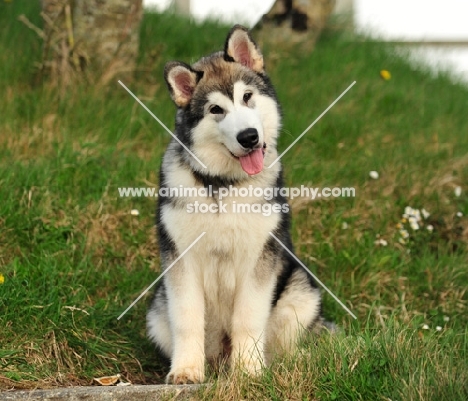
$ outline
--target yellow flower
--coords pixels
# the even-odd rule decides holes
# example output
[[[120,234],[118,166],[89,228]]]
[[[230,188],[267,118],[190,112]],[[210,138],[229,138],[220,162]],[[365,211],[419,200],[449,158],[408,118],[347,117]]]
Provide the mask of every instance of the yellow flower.
[[[380,73],[381,78],[387,81],[391,79],[391,75],[389,71],[385,70],[381,70]]]
[[[3,275],[0,273],[0,285],[4,283],[5,279]]]

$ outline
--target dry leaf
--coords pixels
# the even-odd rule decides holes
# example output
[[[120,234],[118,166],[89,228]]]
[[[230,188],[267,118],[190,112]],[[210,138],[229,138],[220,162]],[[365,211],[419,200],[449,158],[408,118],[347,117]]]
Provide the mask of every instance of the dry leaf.
[[[112,376],[106,376],[98,378],[97,378],[92,379],[103,386],[110,386],[114,385],[118,382],[119,382],[121,375],[119,374]]]

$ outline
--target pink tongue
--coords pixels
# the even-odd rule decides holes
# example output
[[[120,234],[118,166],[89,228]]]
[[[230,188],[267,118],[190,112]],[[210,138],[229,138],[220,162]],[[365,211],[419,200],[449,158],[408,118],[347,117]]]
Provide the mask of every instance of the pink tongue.
[[[263,170],[264,158],[262,149],[256,149],[251,152],[247,155],[239,158],[242,168],[246,173],[250,175],[254,175],[259,173]]]

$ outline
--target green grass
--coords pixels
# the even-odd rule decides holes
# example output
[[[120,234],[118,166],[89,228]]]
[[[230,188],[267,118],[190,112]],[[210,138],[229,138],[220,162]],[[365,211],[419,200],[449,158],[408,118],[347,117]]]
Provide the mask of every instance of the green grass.
[[[392,55],[391,47],[367,40],[349,41],[337,29],[329,28],[311,54],[264,45],[267,66],[285,114],[279,149],[284,149],[355,79],[358,84],[283,158],[287,185],[356,187],[356,198],[309,202],[293,201],[293,236],[299,256],[358,316],[356,323],[326,294],[324,302],[325,314],[344,328],[346,336],[313,338],[294,359],[279,361],[258,380],[212,373],[213,387],[201,390],[200,399],[313,399],[386,400],[430,399],[465,400],[468,396],[467,330],[468,230],[467,218],[455,216],[458,211],[468,215],[468,119],[468,89],[452,84],[447,77],[412,70],[405,61]],[[117,188],[155,183],[162,155],[170,137],[117,83],[99,91],[84,87],[73,88],[63,96],[35,81],[35,64],[41,57],[41,41],[16,19],[22,13],[39,26],[38,2],[0,2],[0,271],[5,281],[0,286],[0,389],[90,384],[93,377],[119,373],[135,383],[161,383],[167,369],[145,337],[145,303],[144,299],[118,322],[117,317],[157,275],[160,267],[154,231],[154,199],[119,199]],[[195,25],[168,15],[146,15],[143,22],[139,70],[130,88],[169,126],[173,125],[174,110],[161,75],[164,63],[175,58],[189,62],[221,47],[228,28],[214,23]],[[408,246],[399,244],[397,225],[406,205],[429,210],[434,232],[415,231]],[[390,82],[379,78],[381,68],[393,73]],[[374,245],[377,235],[389,242],[385,248]],[[379,180],[368,178],[371,169],[380,172]],[[463,186],[461,197],[454,196],[455,186]],[[133,208],[140,210],[138,218],[129,214]]]

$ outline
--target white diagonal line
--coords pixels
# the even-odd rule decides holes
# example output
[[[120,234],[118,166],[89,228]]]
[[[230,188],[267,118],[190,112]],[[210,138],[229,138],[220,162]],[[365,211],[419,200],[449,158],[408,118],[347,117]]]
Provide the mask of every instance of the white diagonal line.
[[[269,232],[270,235],[289,253],[305,270],[308,273],[338,302],[354,319],[358,318],[330,291],[312,272],[293,254],[272,232]]]
[[[270,168],[280,160],[284,155],[286,153],[308,132],[333,106],[350,90],[352,86],[356,85],[356,81],[355,81],[328,107],[313,123],[312,123],[308,126],[304,132],[297,138],[294,141],[283,153],[274,160],[268,168]]]
[[[156,115],[150,111],[146,105],[142,102],[119,80],[118,83],[137,101],[155,120],[182,146],[189,153],[199,164],[203,166],[203,168],[207,168],[205,164],[202,163],[200,159],[177,138]]]
[[[134,301],[132,303],[116,320],[120,320],[138,301],[157,283],[175,264],[194,246],[206,233],[207,232],[203,232],[178,258],[165,269],[163,273],[149,286],[145,289],[143,293]]]

